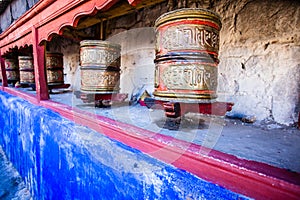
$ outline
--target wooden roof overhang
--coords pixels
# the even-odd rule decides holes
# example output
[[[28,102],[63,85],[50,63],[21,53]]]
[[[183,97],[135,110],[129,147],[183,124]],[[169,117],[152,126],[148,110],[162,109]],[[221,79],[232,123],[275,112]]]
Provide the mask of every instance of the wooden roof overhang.
[[[39,45],[43,41],[49,41],[53,34],[57,34],[62,35],[63,32],[63,28],[68,26],[77,27],[81,17],[95,14],[99,11],[103,12],[108,10],[112,5],[116,4],[118,0],[49,0],[44,0],[37,3],[17,20],[7,29],[0,35],[0,46],[1,54],[4,55],[12,49],[18,47],[18,48],[31,45],[36,41]],[[136,6],[139,0],[128,0],[128,5]],[[33,29],[36,29],[36,36],[33,35]],[[122,12],[118,13],[122,15]]]

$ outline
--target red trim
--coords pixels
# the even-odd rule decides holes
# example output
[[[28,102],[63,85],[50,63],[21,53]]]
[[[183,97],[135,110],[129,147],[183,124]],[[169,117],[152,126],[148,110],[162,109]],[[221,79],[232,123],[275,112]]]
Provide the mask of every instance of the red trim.
[[[10,48],[19,47],[32,44],[33,42],[30,35],[33,25],[38,30],[39,34],[38,41],[39,45],[43,40],[50,40],[53,34],[62,34],[63,28],[70,25],[71,26],[76,27],[79,20],[82,16],[91,15],[95,14],[99,10],[105,10],[109,8],[119,0],[67,0],[63,1],[51,0],[43,0],[45,1],[40,1],[33,7],[29,10],[13,24],[4,32],[0,36],[0,47],[3,54],[9,51]],[[138,3],[138,0],[131,0],[130,3],[134,4]]]
[[[0,65],[1,69],[2,81],[2,91],[3,89],[3,88],[8,86],[7,78],[6,73],[4,60],[1,55],[1,51],[0,54]]]
[[[47,100],[49,99],[49,95],[46,77],[45,66],[45,47],[43,46],[39,46],[38,41],[38,30],[34,27],[32,27],[32,35],[34,43],[33,46],[33,53],[34,65],[35,81],[37,98],[38,103],[41,100]]]
[[[207,20],[203,20],[187,19],[179,19],[178,21],[172,22],[168,22],[158,27],[158,29],[162,29],[162,31],[166,31],[164,30],[166,29],[170,26],[183,25],[189,24],[206,25],[214,28],[218,30],[220,30],[220,28],[217,23],[212,22]]]
[[[100,116],[65,105],[51,101],[41,101],[39,104],[33,96],[16,90],[12,88],[5,88],[6,92],[19,96],[35,104],[46,107],[59,113],[63,116],[77,123],[91,128],[111,138],[119,141],[133,148],[135,148],[158,159],[171,164],[181,169],[186,170],[204,179],[220,185],[228,189],[256,199],[297,199],[300,195],[300,174],[281,169],[262,163],[242,159],[214,150],[208,149],[202,146],[193,144],[167,136],[156,133]],[[209,152],[205,155],[202,155],[201,152]]]
[[[142,0],[128,0],[129,4],[133,6],[137,6]]]

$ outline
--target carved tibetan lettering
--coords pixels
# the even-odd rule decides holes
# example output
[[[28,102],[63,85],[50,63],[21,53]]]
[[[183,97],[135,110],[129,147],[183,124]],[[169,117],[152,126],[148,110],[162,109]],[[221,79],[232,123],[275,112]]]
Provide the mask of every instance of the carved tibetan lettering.
[[[63,71],[61,70],[47,70],[47,79],[48,83],[60,83],[64,81],[63,76]]]
[[[117,52],[113,51],[107,51],[96,49],[90,49],[86,48],[83,50],[82,51],[80,55],[81,63],[82,66],[96,65],[95,66],[103,65],[107,66],[116,65],[117,62],[118,64],[118,60],[120,56],[121,55]]]
[[[117,89],[119,88],[115,88],[119,80],[119,72],[112,71],[96,70],[82,70],[81,73],[82,73],[81,78],[82,76],[82,90],[91,90],[89,91],[98,90],[110,90]]]
[[[172,65],[165,69],[162,73],[162,81],[165,86],[169,89],[175,89],[198,90],[208,90],[215,89],[216,87],[217,82],[216,77],[216,68],[211,66],[193,65]]]
[[[213,29],[209,27],[205,27],[202,25],[177,25],[179,26],[174,26],[170,27],[163,33],[161,33],[160,38],[162,38],[162,47],[171,50],[185,49],[208,50],[217,52],[219,48],[219,36]]]

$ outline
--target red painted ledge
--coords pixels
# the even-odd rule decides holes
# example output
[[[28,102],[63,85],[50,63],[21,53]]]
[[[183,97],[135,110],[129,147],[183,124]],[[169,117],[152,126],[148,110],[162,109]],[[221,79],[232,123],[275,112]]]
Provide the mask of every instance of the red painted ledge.
[[[158,159],[171,164],[179,168],[190,172],[205,180],[215,183],[235,192],[257,199],[299,199],[300,195],[300,174],[271,166],[267,164],[241,159],[234,156],[183,141],[126,124],[101,116],[84,111],[62,104],[48,100],[38,102],[34,95],[24,93],[13,88],[4,87],[5,92],[18,96],[33,103],[50,109],[59,113],[63,116],[79,124],[86,126],[99,132],[111,138],[119,141],[129,146],[137,149]],[[201,152],[210,152],[204,155]]]

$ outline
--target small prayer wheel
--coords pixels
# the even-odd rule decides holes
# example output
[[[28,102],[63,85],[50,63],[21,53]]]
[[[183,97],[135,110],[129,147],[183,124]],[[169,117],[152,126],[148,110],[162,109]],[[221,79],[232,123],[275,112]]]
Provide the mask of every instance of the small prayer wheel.
[[[155,23],[156,39],[156,45],[155,49],[156,53],[155,64],[155,86],[154,93],[155,97],[161,98],[183,100],[212,99],[216,98],[217,81],[218,69],[217,71],[219,44],[219,32],[221,28],[221,21],[219,16],[215,13],[206,9],[192,8],[185,8],[172,11],[164,14],[157,19]]]
[[[19,81],[20,77],[19,72],[18,60],[16,59],[5,59],[5,67],[7,79],[10,82],[15,82]]]
[[[26,84],[35,83],[34,68],[33,61],[33,57],[31,56],[20,56],[18,57],[19,61],[20,77],[20,84]]]
[[[84,40],[80,42],[80,45],[81,81],[81,91],[86,92],[105,94],[115,93],[119,92],[120,66],[120,56],[121,46],[107,41],[95,40]]]
[[[47,77],[47,81],[48,85],[60,85],[64,84],[63,65],[63,54],[59,53],[47,53],[46,56],[46,65]]]

